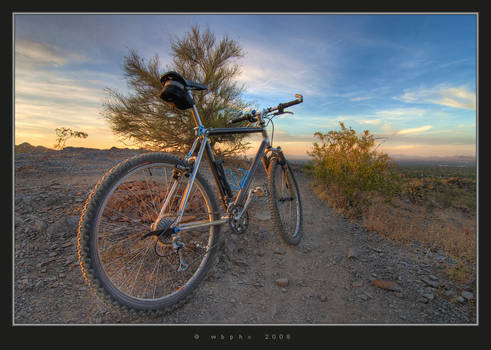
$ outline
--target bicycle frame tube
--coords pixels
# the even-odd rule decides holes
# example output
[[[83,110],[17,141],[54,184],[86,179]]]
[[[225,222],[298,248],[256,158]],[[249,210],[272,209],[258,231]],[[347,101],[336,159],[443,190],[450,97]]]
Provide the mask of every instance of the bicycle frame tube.
[[[175,232],[214,225],[219,225],[228,222],[228,217],[222,217],[222,219],[213,221],[202,221],[180,224],[188,199],[191,190],[204,152],[206,152],[212,174],[216,183],[219,193],[223,200],[227,198],[224,190],[218,178],[218,172],[216,162],[207,136],[213,136],[242,133],[254,133],[261,132],[263,135],[263,140],[260,145],[256,155],[248,171],[246,176],[241,183],[241,187],[233,203],[235,205],[242,205],[244,201],[251,183],[254,174],[261,159],[266,168],[266,163],[264,157],[265,151],[271,147],[265,126],[261,120],[264,110],[259,117],[260,127],[219,128],[204,129],[195,105],[193,105],[192,113],[197,126],[197,137],[192,146],[190,152],[186,155],[186,160],[189,160],[195,149],[200,138],[201,142],[194,166],[178,210],[178,217],[174,223],[175,227]],[[168,203],[175,190],[178,181],[176,179],[165,201],[158,218],[155,223],[155,226],[163,216]],[[229,204],[224,201],[226,206]]]
[[[238,193],[234,202],[234,205],[242,205],[244,201],[249,188],[252,181],[253,176],[264,154],[266,148],[269,144],[269,140],[265,130],[264,130],[263,136],[263,140],[260,145],[255,157],[246,175],[245,179],[243,179],[240,185],[240,189]]]
[[[178,211],[178,217],[176,222],[179,223],[182,218],[186,204],[196,176],[206,144],[208,144],[207,135],[205,134],[198,137],[202,137],[201,143],[196,160],[194,164],[193,170],[188,182],[185,192],[184,196],[182,197]],[[194,144],[196,146],[196,140]],[[193,151],[192,149],[190,153]]]

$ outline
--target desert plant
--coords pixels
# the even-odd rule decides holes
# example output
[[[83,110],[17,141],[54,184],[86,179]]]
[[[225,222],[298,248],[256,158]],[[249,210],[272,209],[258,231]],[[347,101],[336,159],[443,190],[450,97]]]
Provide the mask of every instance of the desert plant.
[[[70,129],[70,128],[61,127],[55,129],[56,137],[56,143],[54,146],[55,149],[63,149],[67,140],[72,137],[77,138],[87,138],[88,134],[84,132]]]
[[[338,203],[346,209],[358,209],[364,205],[368,205],[374,194],[383,195],[388,201],[399,191],[400,185],[399,177],[393,172],[393,165],[388,155],[376,150],[375,137],[366,129],[360,136],[351,127],[347,128],[341,121],[341,131],[330,131],[325,134],[317,131],[314,135],[321,142],[314,142],[312,150],[307,153],[312,157],[312,161],[307,170],[316,178],[326,185],[331,191],[339,196]]]
[[[227,37],[219,41],[210,30],[201,31],[196,25],[181,38],[171,38],[172,64],[162,70],[158,54],[147,62],[132,49],[124,59],[123,68],[131,93],[124,95],[115,90],[107,89],[108,99],[104,104],[103,115],[108,121],[113,132],[131,143],[150,149],[183,152],[188,151],[195,137],[194,130],[195,125],[190,110],[179,110],[170,106],[158,97],[161,90],[160,76],[167,71],[177,71],[187,79],[208,85],[208,90],[193,93],[199,114],[205,127],[223,127],[240,110],[249,106],[241,98],[243,88],[234,81],[240,72],[235,60],[243,56],[243,51],[237,42]],[[230,155],[242,153],[246,150],[247,144],[244,140],[244,134],[222,137],[215,137],[210,140],[212,147],[217,154]]]

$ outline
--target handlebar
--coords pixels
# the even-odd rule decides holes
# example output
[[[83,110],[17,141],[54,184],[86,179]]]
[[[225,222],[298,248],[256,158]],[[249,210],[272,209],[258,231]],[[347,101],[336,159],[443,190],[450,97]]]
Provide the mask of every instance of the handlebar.
[[[269,107],[269,108],[265,110],[265,114],[270,113],[274,111],[279,111],[275,114],[280,114],[284,113],[284,109],[303,102],[303,96],[299,94],[294,95],[297,99],[285,103],[281,103],[276,107]],[[253,111],[243,116],[240,114],[229,121],[228,124],[238,123],[239,122],[247,120],[248,121],[252,123],[257,121],[256,115],[256,111],[254,109]]]
[[[240,114],[229,121],[228,124],[238,123],[239,122],[247,120],[252,123],[257,121],[257,119],[255,116],[256,111],[254,109],[252,112],[247,114],[243,116]]]
[[[294,95],[298,98],[289,102],[279,104],[276,109],[282,112],[283,110],[284,109],[289,107],[303,102],[303,96],[298,94],[296,95]]]

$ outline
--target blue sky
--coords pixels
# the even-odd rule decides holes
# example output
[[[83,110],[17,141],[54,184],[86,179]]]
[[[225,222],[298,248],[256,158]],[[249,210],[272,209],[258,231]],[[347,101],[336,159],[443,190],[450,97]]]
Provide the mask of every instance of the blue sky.
[[[219,38],[227,35],[238,41],[247,54],[237,62],[242,66],[242,74],[237,79],[247,87],[244,99],[252,102],[258,107],[266,107],[293,99],[296,92],[304,95],[304,103],[290,109],[296,114],[283,117],[275,122],[275,144],[280,145],[293,156],[303,156],[314,141],[313,134],[339,128],[340,121],[360,132],[367,129],[381,139],[380,149],[392,155],[433,156],[476,155],[476,14],[470,14],[229,14],[222,15],[200,14],[19,14],[14,14],[15,144],[25,142],[52,147],[55,142],[54,128],[63,126],[89,133],[88,139],[68,141],[68,145],[99,148],[124,147],[112,133],[100,114],[105,88],[127,89],[120,64],[130,48],[147,59],[158,53],[163,64],[170,63],[169,37],[183,35],[195,24],[208,28]]]

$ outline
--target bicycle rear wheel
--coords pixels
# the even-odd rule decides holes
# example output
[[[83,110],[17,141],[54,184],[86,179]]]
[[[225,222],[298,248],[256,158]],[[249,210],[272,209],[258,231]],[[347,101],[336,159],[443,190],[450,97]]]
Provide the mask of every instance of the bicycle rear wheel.
[[[301,241],[302,235],[302,210],[300,196],[298,186],[291,168],[285,159],[284,165],[280,163],[279,159],[275,157],[271,160],[268,171],[268,188],[269,186],[268,196],[274,229],[288,244],[296,245]]]
[[[219,226],[211,226],[179,232],[180,242],[185,244],[181,252],[188,265],[182,272],[179,255],[173,247],[171,237],[143,236],[154,229],[154,223],[173,183],[172,173],[177,165],[186,166],[186,161],[171,155],[162,153],[148,153],[123,161],[108,172],[95,187],[87,200],[79,225],[78,238],[78,256],[83,275],[96,294],[104,300],[118,304],[129,309],[143,311],[170,310],[182,305],[205,277],[213,262],[217,251]],[[212,221],[218,219],[218,206],[209,185],[198,172],[188,200],[181,223],[196,221]],[[182,175],[165,213],[164,220],[172,221],[177,217],[178,207],[188,182],[186,177]]]

